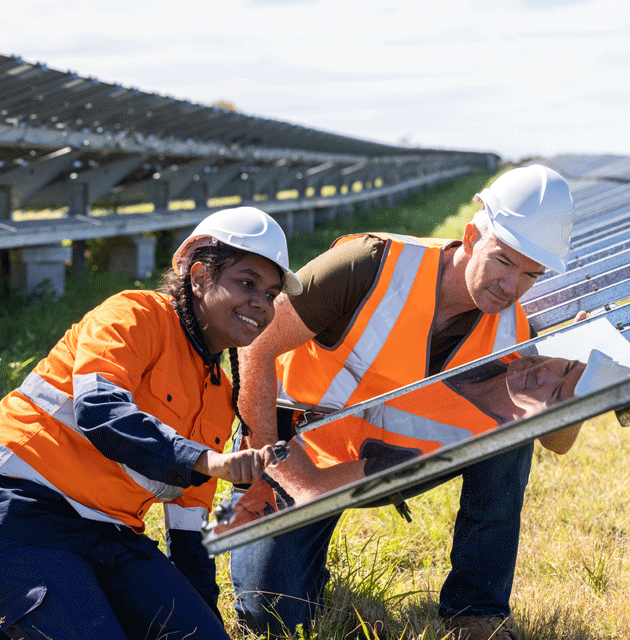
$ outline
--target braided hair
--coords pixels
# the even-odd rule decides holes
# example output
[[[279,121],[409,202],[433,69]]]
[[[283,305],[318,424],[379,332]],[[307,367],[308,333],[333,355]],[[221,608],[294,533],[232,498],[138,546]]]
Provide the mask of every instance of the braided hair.
[[[229,354],[232,378],[232,403],[236,416],[240,422],[242,434],[245,436],[251,435],[251,430],[241,415],[238,405],[238,398],[240,387],[240,380],[238,356],[238,351],[236,347],[229,347]]]
[[[210,354],[206,345],[201,327],[194,311],[195,296],[192,290],[190,267],[199,261],[209,274],[211,282],[215,283],[221,272],[227,265],[240,261],[248,253],[218,241],[216,245],[199,247],[194,250],[185,273],[181,275],[171,268],[163,276],[158,290],[170,296],[174,299],[182,322],[190,334],[205,363],[211,370],[211,383],[218,386],[220,382],[219,354]],[[236,416],[240,421],[244,435],[250,435],[250,430],[240,413],[238,406],[238,400],[240,381],[237,347],[231,347],[229,351],[232,379],[232,403]]]

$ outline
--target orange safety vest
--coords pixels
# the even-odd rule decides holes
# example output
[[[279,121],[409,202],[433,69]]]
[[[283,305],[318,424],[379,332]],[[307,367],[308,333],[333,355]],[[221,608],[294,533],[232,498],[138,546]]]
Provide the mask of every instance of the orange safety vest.
[[[391,450],[399,449],[411,451],[418,455],[431,453],[444,446],[450,445],[491,430],[503,423],[500,417],[482,409],[447,383],[440,381],[409,392],[378,405],[304,433],[298,437],[309,456],[320,468],[377,455],[379,450],[373,444],[392,445]],[[500,359],[507,365],[509,361],[522,356],[515,352]],[[372,454],[365,446],[372,443]]]
[[[440,448],[496,428],[499,423],[497,418],[486,413],[442,382],[436,382],[360,412],[314,429],[298,436],[310,458],[320,467],[326,467],[345,462],[371,457],[369,450],[365,449],[366,444],[375,442],[392,446],[397,449],[409,450],[418,455],[430,453]]]
[[[141,410],[153,416],[185,438],[222,453],[226,440],[230,437],[234,414],[231,401],[231,387],[226,375],[221,376],[221,386],[210,383],[210,373],[190,343],[168,296],[149,291],[127,291],[111,297],[72,327],[19,387],[4,398],[0,405],[0,473],[38,482],[59,491],[83,517],[130,526],[139,532],[144,530],[143,517],[152,504],[159,501],[168,503],[166,510],[170,528],[196,529],[211,508],[217,479],[184,489],[147,478],[134,470],[103,455],[83,434],[77,425],[73,403],[73,385],[111,383]]]
[[[337,410],[377,396],[425,378],[428,373],[428,354],[436,308],[443,249],[450,241],[378,233],[373,235],[387,241],[376,279],[371,291],[357,310],[341,343],[330,349],[312,340],[277,358],[278,398],[289,404],[316,406]],[[522,307],[517,303],[497,315],[481,314],[469,334],[451,354],[444,369],[450,369],[530,339],[530,328]],[[345,236],[336,242],[344,242],[358,236]],[[302,437],[308,442],[310,432],[305,432]]]

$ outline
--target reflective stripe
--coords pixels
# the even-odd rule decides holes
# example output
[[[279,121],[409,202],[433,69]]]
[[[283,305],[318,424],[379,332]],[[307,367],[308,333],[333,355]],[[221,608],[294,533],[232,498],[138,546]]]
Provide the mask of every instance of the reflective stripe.
[[[173,529],[193,531],[200,531],[203,523],[207,521],[209,512],[206,508],[200,506],[187,508],[174,504],[164,504],[165,524],[165,529]]]
[[[35,373],[30,373],[17,391],[28,398],[46,413],[89,441],[76,422],[72,397],[59,390]],[[119,464],[122,470],[137,484],[161,501],[170,501],[183,495],[182,488],[165,483],[150,479],[123,464]],[[104,383],[112,388],[117,386],[98,374],[91,374],[87,376],[81,376],[81,381],[77,386],[83,390],[91,384],[95,386]],[[121,391],[130,396],[129,392],[119,387]]]
[[[278,378],[277,391],[277,399],[283,400],[289,403],[292,403],[297,406],[295,399],[290,396],[286,391],[283,386],[280,380]]]
[[[386,342],[390,333],[407,301],[426,249],[420,245],[405,244],[402,249],[386,292],[370,319],[360,338],[344,363],[343,367],[334,378],[318,404],[333,409],[343,408],[359,385],[363,376],[373,363]]]
[[[386,236],[390,236],[406,244],[409,244],[421,247],[421,248],[426,249],[426,244],[424,244],[423,239],[415,237],[402,234],[397,234],[386,234]],[[374,234],[378,237],[380,234]]]
[[[132,469],[124,464],[120,464],[121,468],[140,486],[149,492],[162,502],[167,502],[175,499],[183,495],[183,490],[179,487],[150,479]]]
[[[500,313],[495,340],[492,351],[494,353],[517,345],[517,310],[516,303]]]
[[[373,426],[388,432],[400,435],[412,439],[438,442],[445,446],[466,439],[474,433],[470,430],[439,422],[383,404],[371,408],[362,413],[357,415]]]
[[[38,472],[25,462],[16,454],[0,443],[0,474],[35,482],[55,491],[68,501],[81,516],[88,519],[106,522],[126,526],[121,520],[112,517],[98,510],[86,506],[69,497],[61,491]]]
[[[518,345],[517,336],[517,324],[516,303],[500,313],[495,340],[492,350],[492,353],[500,351],[507,348]],[[404,243],[422,246],[421,239],[399,234],[388,234]]]
[[[73,398],[59,390],[36,374],[31,372],[16,390],[17,391],[28,398],[49,415],[75,431],[81,433],[76,424],[74,413]]]

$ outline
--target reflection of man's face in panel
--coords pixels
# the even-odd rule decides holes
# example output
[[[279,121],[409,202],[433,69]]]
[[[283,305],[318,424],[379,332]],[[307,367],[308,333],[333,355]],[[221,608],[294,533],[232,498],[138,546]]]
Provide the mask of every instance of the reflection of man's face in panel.
[[[539,411],[556,403],[573,397],[575,387],[586,365],[576,360],[569,360],[562,358],[553,358],[545,356],[528,356],[511,361],[508,367],[506,380],[509,394],[513,402],[522,409],[533,411]]]

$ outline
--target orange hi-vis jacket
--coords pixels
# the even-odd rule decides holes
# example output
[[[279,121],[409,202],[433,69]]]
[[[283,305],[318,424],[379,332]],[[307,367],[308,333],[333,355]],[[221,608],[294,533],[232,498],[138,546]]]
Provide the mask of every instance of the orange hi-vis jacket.
[[[6,396],[0,404],[0,474],[38,482],[62,494],[82,517],[129,526],[140,532],[144,530],[143,517],[152,503],[164,501],[168,527],[197,530],[211,506],[217,482],[199,474],[193,487],[194,463],[202,451],[209,449],[222,452],[234,419],[229,381],[223,374],[220,386],[211,384],[210,372],[190,342],[169,297],[152,291],[128,291],[114,295],[73,326],[18,388]]]
[[[277,358],[278,398],[286,402],[338,410],[423,379],[428,375],[429,351],[441,274],[442,250],[450,241],[378,233],[374,235],[387,241],[376,279],[370,292],[356,312],[341,343],[330,349],[313,340]],[[530,329],[523,308],[517,303],[497,315],[481,314],[469,334],[451,353],[444,369],[450,369],[530,339]],[[345,236],[336,242],[347,241],[357,236]],[[322,457],[337,457],[328,450]],[[305,432],[302,437],[308,443],[310,432]],[[338,456],[345,459],[345,453]]]

